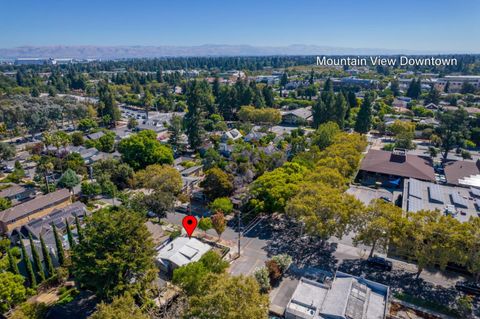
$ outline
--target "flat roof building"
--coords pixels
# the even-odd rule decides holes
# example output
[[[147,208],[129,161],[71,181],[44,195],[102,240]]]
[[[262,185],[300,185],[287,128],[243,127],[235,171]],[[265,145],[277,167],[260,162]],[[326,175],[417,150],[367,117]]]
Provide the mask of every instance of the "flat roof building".
[[[172,273],[174,269],[199,260],[207,252],[211,250],[211,246],[202,242],[195,238],[179,237],[159,248],[156,259],[158,267],[159,265],[160,270],[168,274]]]
[[[405,211],[412,212],[417,212],[423,210],[437,210],[447,215],[450,215],[461,222],[466,222],[472,217],[480,217],[480,191],[477,189],[469,189],[461,187],[442,185],[421,181],[412,178],[404,181],[404,186],[402,207]]]
[[[325,319],[329,318],[348,319],[382,319],[386,316],[389,292],[389,287],[385,285],[359,277],[337,271],[333,280],[327,280],[322,283],[305,278],[301,278],[286,308],[285,315],[285,319]]]

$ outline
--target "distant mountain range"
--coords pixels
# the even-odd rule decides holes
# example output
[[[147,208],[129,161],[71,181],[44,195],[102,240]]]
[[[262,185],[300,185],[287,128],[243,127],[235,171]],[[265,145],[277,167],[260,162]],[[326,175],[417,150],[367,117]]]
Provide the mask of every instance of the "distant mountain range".
[[[26,46],[11,48],[0,49],[0,58],[6,59],[25,58],[65,58],[88,59],[113,59],[136,58],[171,57],[175,56],[253,56],[276,55],[364,55],[413,54],[433,54],[450,53],[448,52],[442,52],[406,50],[377,49],[373,48],[348,48],[298,44],[286,46],[277,46],[223,45],[206,44],[197,46],[93,46],[89,45],[81,46]]]

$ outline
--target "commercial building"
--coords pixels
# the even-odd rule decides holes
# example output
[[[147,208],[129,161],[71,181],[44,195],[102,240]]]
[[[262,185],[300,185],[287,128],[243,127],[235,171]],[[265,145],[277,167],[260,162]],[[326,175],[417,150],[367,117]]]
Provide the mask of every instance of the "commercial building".
[[[413,178],[425,181],[435,181],[435,173],[430,159],[425,157],[409,154],[403,149],[396,149],[391,152],[387,151],[370,149],[363,160],[360,167],[359,177],[363,184],[373,184],[377,182],[394,182],[398,185],[401,179],[406,178]]]
[[[389,287],[379,283],[337,271],[334,278],[319,282],[304,278],[301,278],[285,310],[285,319],[325,319],[329,318],[344,319],[382,319],[386,317],[389,292]]]
[[[403,199],[402,206],[403,210],[410,212],[417,212],[423,210],[437,210],[446,215],[450,215],[461,222],[466,222],[472,217],[480,217],[480,190],[475,188],[470,189],[461,187],[442,185],[410,178],[404,181]]]
[[[436,89],[437,89],[443,92],[448,82],[448,93],[455,93],[460,92],[464,83],[468,83],[472,85],[478,90],[480,87],[480,76],[464,75],[460,75],[456,76],[446,76],[442,78],[438,79],[435,85]]]
[[[480,174],[480,160],[474,161],[465,161],[453,161],[446,163],[444,167],[445,175],[448,184],[458,186],[462,186],[467,187],[472,186],[465,182],[465,181]]]

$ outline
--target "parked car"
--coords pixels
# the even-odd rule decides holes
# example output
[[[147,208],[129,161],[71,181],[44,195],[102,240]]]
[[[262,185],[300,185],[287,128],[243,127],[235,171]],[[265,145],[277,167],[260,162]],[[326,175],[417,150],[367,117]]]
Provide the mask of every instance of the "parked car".
[[[455,286],[456,289],[463,292],[468,293],[466,294],[480,295],[480,284],[474,282],[470,282],[466,281],[464,282],[457,282]]]
[[[392,262],[387,260],[387,259],[377,256],[374,256],[367,259],[367,262],[370,266],[390,271],[392,270]]]

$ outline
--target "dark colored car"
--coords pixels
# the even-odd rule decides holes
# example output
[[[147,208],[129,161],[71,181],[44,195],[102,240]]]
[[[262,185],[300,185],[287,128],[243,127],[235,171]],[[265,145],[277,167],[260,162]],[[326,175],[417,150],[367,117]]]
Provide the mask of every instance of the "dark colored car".
[[[480,284],[479,284],[472,282],[457,282],[455,286],[457,290],[464,292],[468,294],[480,295]]]
[[[392,262],[387,260],[384,258],[376,256],[375,256],[367,259],[367,262],[370,266],[383,269],[389,271],[393,270],[392,269]]]

